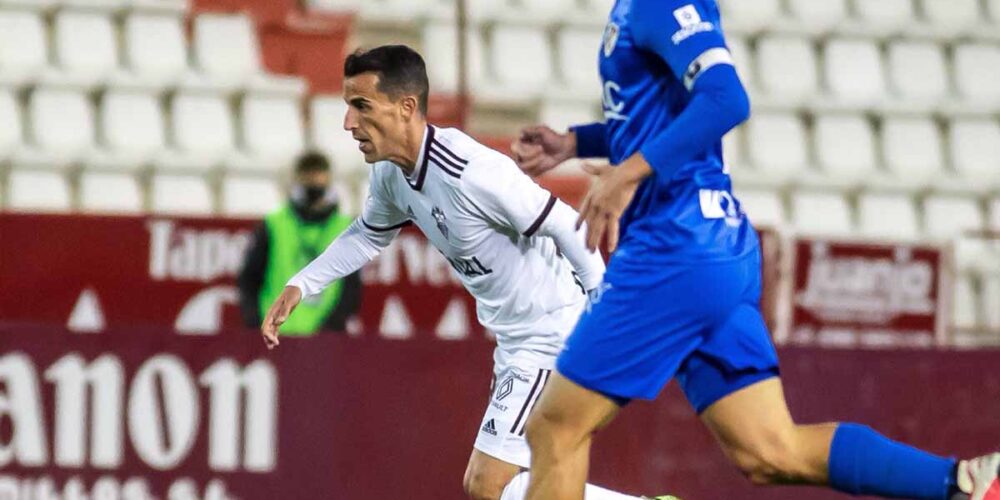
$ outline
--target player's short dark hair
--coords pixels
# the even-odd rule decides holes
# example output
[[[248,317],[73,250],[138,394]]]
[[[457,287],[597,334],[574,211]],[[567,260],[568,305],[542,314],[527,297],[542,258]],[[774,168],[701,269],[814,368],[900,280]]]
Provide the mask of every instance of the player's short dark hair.
[[[315,151],[308,151],[300,156],[296,163],[295,172],[298,174],[317,172],[326,172],[330,171],[331,167],[329,159],[322,153]]]
[[[377,89],[395,100],[406,94],[417,95],[420,112],[426,116],[429,90],[429,86],[425,63],[419,53],[405,45],[384,45],[368,50],[359,49],[347,57],[344,64],[344,77],[349,78],[364,73],[371,72],[376,73],[379,78]]]

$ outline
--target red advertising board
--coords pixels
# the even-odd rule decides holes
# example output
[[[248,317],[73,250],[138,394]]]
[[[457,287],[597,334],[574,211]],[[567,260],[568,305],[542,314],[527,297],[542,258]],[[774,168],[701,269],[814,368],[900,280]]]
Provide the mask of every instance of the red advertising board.
[[[946,293],[943,252],[939,247],[902,244],[876,244],[810,239],[801,239],[795,242],[795,251],[791,300],[792,309],[790,333],[787,341],[792,344],[843,347],[927,347],[945,344],[944,316],[941,305]]]

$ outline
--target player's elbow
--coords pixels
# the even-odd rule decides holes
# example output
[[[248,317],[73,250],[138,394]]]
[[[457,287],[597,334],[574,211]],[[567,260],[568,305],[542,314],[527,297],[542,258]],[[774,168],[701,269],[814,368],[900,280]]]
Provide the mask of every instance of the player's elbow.
[[[749,96],[736,71],[735,67],[728,65],[716,65],[696,80],[693,90],[696,94],[703,93],[715,107],[713,114],[727,131],[741,124],[750,117],[751,108]]]

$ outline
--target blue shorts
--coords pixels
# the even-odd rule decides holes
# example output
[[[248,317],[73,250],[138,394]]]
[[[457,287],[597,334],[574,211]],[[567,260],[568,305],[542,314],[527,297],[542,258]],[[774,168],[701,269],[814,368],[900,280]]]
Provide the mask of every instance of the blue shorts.
[[[778,375],[778,358],[759,308],[761,288],[759,249],[732,261],[692,265],[656,264],[612,259],[599,295],[583,314],[557,360],[557,369],[564,376],[581,386],[602,393],[622,405],[633,398],[654,399],[671,378],[676,378],[690,403],[699,413],[723,397],[749,385]]]

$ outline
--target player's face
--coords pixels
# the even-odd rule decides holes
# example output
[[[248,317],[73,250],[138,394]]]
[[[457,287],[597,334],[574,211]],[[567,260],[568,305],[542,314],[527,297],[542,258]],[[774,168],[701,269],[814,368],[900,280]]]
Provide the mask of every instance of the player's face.
[[[406,112],[401,99],[393,101],[389,95],[378,90],[378,75],[374,73],[363,73],[344,80],[344,98],[349,107],[344,120],[344,128],[352,133],[353,138],[359,142],[359,149],[363,154],[367,163],[386,160],[394,156],[405,138]]]

